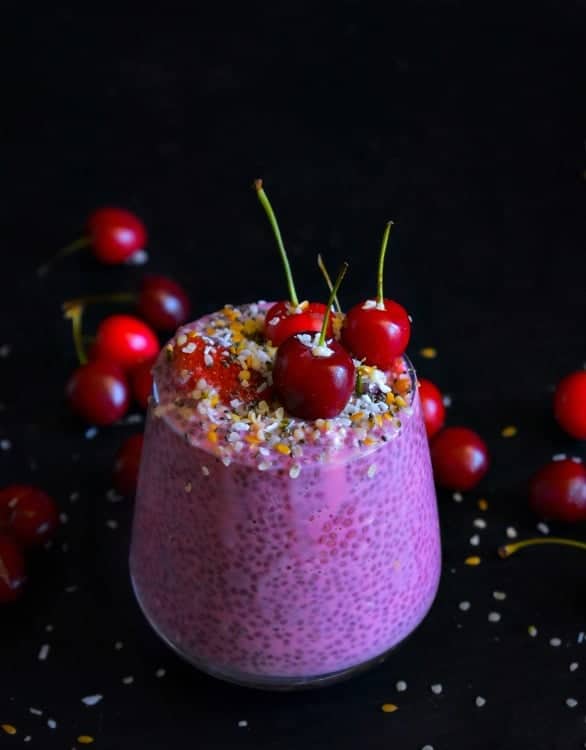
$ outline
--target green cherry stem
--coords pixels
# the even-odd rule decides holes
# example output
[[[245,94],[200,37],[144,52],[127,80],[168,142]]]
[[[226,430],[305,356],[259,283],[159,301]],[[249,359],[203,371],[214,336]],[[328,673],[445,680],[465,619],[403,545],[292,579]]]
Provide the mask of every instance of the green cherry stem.
[[[55,263],[65,257],[72,254],[77,251],[89,246],[91,241],[88,236],[82,236],[60,250],[48,261],[37,268],[37,275],[40,277],[44,277]]]
[[[94,295],[90,295],[65,301],[62,306],[63,312],[66,313],[69,308],[81,307],[85,308],[89,305],[107,303],[118,303],[135,302],[137,299],[137,294],[130,292],[123,292],[119,293]]]
[[[554,537],[549,537],[545,538],[532,538],[511,544],[507,544],[498,548],[498,555],[502,558],[507,558],[519,550],[530,546],[546,544],[563,545],[586,550],[586,542],[571,539]]]
[[[73,339],[76,352],[80,365],[86,364],[88,360],[83,343],[82,329],[83,305],[79,304],[77,305],[71,305],[65,309],[64,305],[64,316],[72,321]]]
[[[254,180],[254,187],[260,202],[266,213],[274,233],[284,268],[288,287],[291,304],[296,308],[299,303],[295,288],[291,270],[277,221],[274,212],[267,196],[263,188],[263,183],[261,179]]]
[[[318,266],[325,280],[329,290],[331,293],[333,286],[331,279],[327,270],[321,254],[318,254],[317,259]],[[337,312],[341,314],[342,310],[336,293],[334,297],[334,304]]]
[[[318,341],[318,346],[325,346],[326,333],[329,321],[332,305],[342,281],[348,269],[348,263],[344,262],[339,272],[329,297],[327,304],[327,308],[322,323],[322,325]]]
[[[383,236],[379,258],[377,281],[377,307],[384,306],[383,283],[383,276],[385,259],[389,237],[391,229],[394,223],[393,221],[389,221],[386,225]]]

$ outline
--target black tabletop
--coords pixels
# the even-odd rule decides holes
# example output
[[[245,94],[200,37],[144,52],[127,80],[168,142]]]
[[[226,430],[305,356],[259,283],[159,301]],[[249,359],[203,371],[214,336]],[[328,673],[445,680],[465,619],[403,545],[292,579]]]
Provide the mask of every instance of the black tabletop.
[[[585,361],[584,229],[586,8],[583,2],[521,4],[501,12],[489,5],[437,2],[368,4],[347,0],[328,10],[315,2],[165,5],[154,10],[52,3],[41,12],[3,13],[2,117],[0,121],[2,273],[0,459],[1,481],[37,483],[57,498],[63,521],[53,547],[30,560],[30,586],[21,602],[0,608],[0,723],[17,732],[0,731],[0,747],[75,748],[84,735],[102,750],[173,748],[347,748],[565,750],[582,747],[586,738],[586,578],[582,551],[544,546],[501,561],[495,551],[515,530],[519,538],[542,534],[526,504],[526,479],[556,452],[585,457],[584,445],[563,435],[552,419],[553,384]],[[136,210],[150,228],[149,269],[177,277],[190,292],[196,316],[226,303],[283,297],[285,287],[273,241],[250,185],[260,175],[278,212],[302,296],[323,294],[314,259],[320,250],[333,268],[346,258],[351,265],[342,296],[345,305],[373,292],[376,254],[384,222],[396,220],[386,277],[388,292],[408,308],[414,319],[410,353],[420,374],[431,378],[452,398],[447,421],[475,428],[491,447],[492,467],[480,486],[456,503],[450,492],[438,492],[443,541],[443,576],[437,600],[423,626],[385,664],[356,679],[320,691],[274,694],[224,685],[181,662],[149,629],[131,593],[127,564],[132,501],[110,502],[112,459],[122,439],[142,426],[127,423],[89,432],[69,415],[63,399],[64,384],[76,361],[68,323],[61,318],[60,302],[83,293],[130,289],[138,283],[144,268],[99,266],[89,255],[69,258],[40,281],[35,265],[80,233],[87,213],[104,202]],[[584,539],[584,529],[549,523],[550,533]],[[90,330],[107,311],[100,308],[86,318]],[[469,554],[482,558],[478,567],[464,565]],[[433,360],[420,355],[427,346],[438,351]],[[514,438],[501,436],[506,426],[518,428]],[[381,711],[385,702],[399,706],[393,714]]]

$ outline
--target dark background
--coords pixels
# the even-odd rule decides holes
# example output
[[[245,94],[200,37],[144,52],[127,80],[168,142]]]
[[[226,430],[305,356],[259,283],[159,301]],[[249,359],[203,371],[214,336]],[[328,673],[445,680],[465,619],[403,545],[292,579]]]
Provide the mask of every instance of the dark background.
[[[11,442],[0,453],[1,480],[37,482],[54,494],[68,518],[53,549],[31,562],[31,585],[22,603],[0,609],[0,720],[18,727],[14,737],[0,732],[0,747],[19,747],[30,734],[32,747],[72,749],[79,734],[93,735],[96,748],[357,748],[518,750],[579,749],[586,739],[586,644],[577,641],[586,624],[586,576],[582,552],[544,547],[501,562],[495,554],[510,524],[524,537],[534,535],[536,520],[526,508],[524,481],[555,452],[584,456],[584,445],[562,436],[551,416],[551,388],[562,375],[583,365],[585,352],[584,173],[586,166],[586,5],[582,2],[518,4],[503,11],[491,4],[450,2],[346,3],[288,2],[144,7],[52,4],[41,11],[2,9],[0,80],[0,234],[3,261],[0,342],[11,350],[0,362],[0,438]],[[345,305],[374,292],[376,255],[385,221],[396,219],[385,280],[387,294],[400,300],[415,317],[411,354],[419,370],[452,396],[449,423],[475,427],[490,444],[494,465],[481,486],[456,505],[448,492],[439,495],[444,545],[444,574],[438,600],[420,631],[383,666],[344,685],[286,696],[225,686],[181,663],[147,627],[131,595],[126,564],[132,504],[107,502],[113,454],[132,426],[112,426],[88,440],[62,404],[63,384],[76,362],[67,324],[60,316],[60,302],[85,292],[128,289],[137,283],[144,269],[99,267],[89,256],[68,259],[40,282],[34,266],[81,232],[87,212],[105,203],[133,208],[150,227],[149,268],[179,278],[192,295],[195,316],[225,303],[283,297],[284,285],[273,240],[249,184],[261,175],[280,219],[302,297],[324,296],[314,257],[321,250],[333,269],[345,258],[352,264],[341,296]],[[480,514],[488,523],[477,550],[468,543]],[[583,529],[551,524],[552,532],[583,537]],[[477,568],[465,567],[463,558],[478,551],[484,562]],[[80,698],[103,693],[101,704],[88,709]],[[434,361],[418,355],[424,345],[438,348]],[[518,436],[505,441],[499,431],[512,423]],[[385,701],[400,705],[394,715],[380,712]],[[52,647],[45,663],[36,657],[45,642]],[[475,505],[482,495],[490,502],[485,515]],[[501,623],[488,623],[489,610],[502,613]],[[504,603],[492,599],[495,588],[508,594]],[[404,694],[393,687],[400,678],[410,685]],[[430,684],[443,683],[443,695],[432,695]],[[488,700],[484,709],[474,707],[477,694]],[[473,604],[466,614],[457,609],[463,599]],[[564,705],[569,696],[581,701],[573,710]],[[536,639],[526,633],[531,623],[540,630]],[[103,310],[87,317],[91,328]]]

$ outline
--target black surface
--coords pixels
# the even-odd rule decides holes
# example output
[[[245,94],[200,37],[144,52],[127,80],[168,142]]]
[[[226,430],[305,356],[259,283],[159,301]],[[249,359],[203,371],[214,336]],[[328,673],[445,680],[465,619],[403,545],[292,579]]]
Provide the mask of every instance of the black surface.
[[[0,747],[19,747],[30,734],[32,748],[72,748],[81,733],[95,736],[95,748],[362,748],[514,750],[579,749],[586,738],[586,643],[577,643],[586,626],[585,560],[578,551],[542,547],[502,562],[494,553],[512,524],[522,537],[535,534],[536,519],[526,509],[523,481],[554,452],[584,456],[584,446],[563,436],[553,423],[550,405],[552,384],[585,361],[584,226],[586,7],[583,2],[522,4],[501,13],[492,6],[451,2],[386,3],[384,14],[358,2],[339,2],[332,13],[315,3],[190,7],[107,11],[54,4],[37,14],[3,10],[0,138],[3,281],[0,342],[12,348],[1,362],[0,437],[13,445],[0,453],[1,482],[28,481],[46,486],[69,517],[54,548],[34,561],[28,596],[16,606],[0,609],[0,720],[18,727],[14,737],[0,732]],[[448,421],[477,428],[490,444],[494,466],[481,486],[460,504],[439,493],[445,557],[442,584],[434,609],[418,633],[383,666],[353,681],[318,692],[272,695],[223,685],[182,664],[148,629],[131,595],[126,564],[131,504],[106,501],[113,452],[133,427],[113,426],[89,441],[61,404],[63,385],[75,362],[67,325],[60,317],[60,301],[83,292],[129,288],[143,270],[98,267],[90,258],[69,259],[40,283],[34,265],[77,234],[88,211],[105,201],[137,210],[151,229],[149,268],[180,277],[192,295],[196,315],[225,303],[282,296],[284,287],[273,242],[249,184],[261,175],[277,209],[303,296],[315,296],[322,288],[313,261],[320,250],[333,268],[346,257],[352,264],[342,297],[346,303],[372,292],[376,251],[385,220],[396,219],[387,275],[388,292],[402,301],[415,317],[411,352],[418,368],[454,398]],[[488,520],[478,551],[469,545],[474,517]],[[477,569],[464,566],[464,557],[477,551],[484,561]],[[583,529],[551,524],[552,531],[583,537]],[[103,701],[89,709],[80,698],[101,692]],[[438,348],[435,361],[417,355],[423,345]],[[499,430],[512,423],[519,436],[504,441]],[[400,705],[394,715],[380,712],[385,701]],[[46,662],[36,658],[44,643],[52,647]],[[491,504],[483,515],[475,505],[481,495]],[[492,600],[493,589],[507,592],[504,603]],[[490,610],[503,614],[500,623],[488,623]],[[404,694],[393,687],[400,678],[409,684]],[[431,694],[430,684],[443,683],[442,695]],[[473,604],[466,614],[457,609],[463,599]],[[483,709],[474,707],[477,694],[488,700]],[[569,696],[580,701],[574,710],[564,704]],[[534,639],[526,631],[532,623],[540,632]]]

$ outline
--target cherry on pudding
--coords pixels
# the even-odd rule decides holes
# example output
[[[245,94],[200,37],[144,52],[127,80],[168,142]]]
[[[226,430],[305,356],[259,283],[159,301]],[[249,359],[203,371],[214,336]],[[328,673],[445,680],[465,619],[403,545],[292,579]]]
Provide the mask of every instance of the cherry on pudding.
[[[351,308],[346,315],[342,329],[342,342],[355,358],[363,360],[366,364],[376,366],[384,370],[391,368],[395,359],[404,353],[410,338],[410,322],[406,310],[397,302],[383,297],[383,279],[384,263],[389,236],[393,222],[388,222],[384,233],[379,257],[378,272],[378,291],[376,299],[369,299]]]
[[[262,180],[258,179],[253,184],[260,202],[266,213],[272,228],[277,244],[284,269],[289,292],[289,300],[276,302],[267,312],[265,318],[265,335],[272,345],[277,346],[296,333],[307,332],[320,332],[326,311],[326,306],[318,302],[299,302],[294,283],[290,266],[274,211],[263,188]],[[329,324],[328,335],[332,335],[331,323]]]
[[[278,348],[273,369],[273,383],[275,391],[288,413],[299,418],[313,420],[320,418],[333,418],[343,410],[349,400],[355,385],[356,377],[353,360],[340,343],[332,339],[327,339],[326,334],[333,297],[337,291],[347,268],[345,263],[333,288],[319,335],[311,333],[299,333],[285,340]]]

